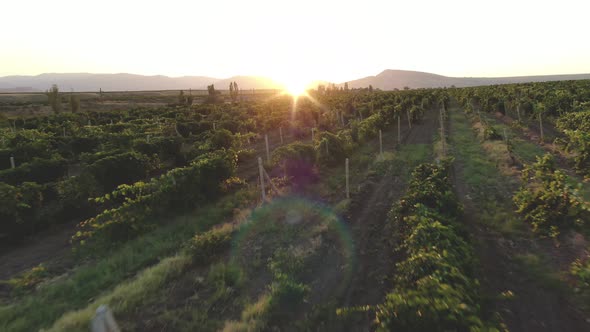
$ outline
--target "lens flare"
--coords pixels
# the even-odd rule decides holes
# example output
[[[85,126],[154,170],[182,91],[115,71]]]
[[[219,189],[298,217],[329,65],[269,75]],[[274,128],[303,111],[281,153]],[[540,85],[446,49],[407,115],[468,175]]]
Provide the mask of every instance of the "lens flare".
[[[239,264],[264,268],[275,251],[279,248],[287,248],[295,253],[302,250],[311,252],[310,260],[318,261],[331,260],[324,263],[337,266],[339,274],[331,288],[335,293],[345,290],[351,280],[353,267],[356,263],[353,241],[348,227],[331,208],[323,204],[298,196],[275,198],[275,200],[256,209],[252,212],[248,221],[241,225],[237,235],[233,238],[231,260]],[[309,263],[317,268],[324,265]]]

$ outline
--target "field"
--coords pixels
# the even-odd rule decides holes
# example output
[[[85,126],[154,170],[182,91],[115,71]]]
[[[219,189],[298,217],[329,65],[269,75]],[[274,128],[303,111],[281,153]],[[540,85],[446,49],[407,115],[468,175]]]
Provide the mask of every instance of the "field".
[[[62,93],[53,101],[44,94],[0,94],[0,331],[87,331],[98,306],[108,304],[120,328],[125,331],[590,331],[590,81],[580,80],[481,87],[384,91],[369,89],[317,89],[296,97],[277,91],[178,91]]]

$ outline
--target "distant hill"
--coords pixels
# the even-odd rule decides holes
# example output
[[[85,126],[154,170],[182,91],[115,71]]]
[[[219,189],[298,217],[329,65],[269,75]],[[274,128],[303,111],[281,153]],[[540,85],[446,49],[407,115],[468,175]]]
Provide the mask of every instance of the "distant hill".
[[[215,84],[217,89],[228,89],[230,81],[235,81],[241,89],[249,89],[276,88],[278,84],[269,79],[249,76],[237,76],[226,79],[198,76],[170,77],[166,76],[148,76],[120,73],[122,74],[101,74],[79,73],[66,74],[58,73],[51,73],[34,76],[12,76],[0,77],[0,91],[13,92],[45,91],[53,84],[57,84],[62,91],[68,91],[73,90],[78,92],[87,91],[122,91],[154,90],[201,89],[206,89],[207,85]]]
[[[236,76],[224,79],[200,76],[169,77],[160,75],[154,76],[148,76],[120,73],[122,74],[60,73],[48,73],[35,76],[12,76],[0,77],[0,92],[27,92],[44,91],[56,83],[63,92],[73,90],[78,92],[103,90],[108,91],[168,90],[192,89],[197,90],[204,90],[209,84],[214,84],[217,90],[228,90],[230,82],[237,82],[240,89],[263,89],[282,88],[281,84],[269,78],[253,76]],[[533,76],[488,78],[470,78],[450,77],[416,71],[394,70],[386,70],[375,76],[370,76],[348,82],[350,88],[364,88],[370,86],[384,90],[403,89],[404,87],[417,88],[448,87],[452,86],[461,87],[513,83],[566,80],[590,79],[590,74]],[[326,81],[316,81],[312,86],[317,86],[318,82],[326,85]]]
[[[590,79],[590,74],[554,75],[507,77],[490,78],[482,77],[473,78],[467,77],[450,77],[427,73],[414,71],[396,70],[387,69],[375,76],[371,76],[347,82],[350,88],[364,88],[370,86],[384,90],[403,89],[404,87],[415,88],[425,88],[448,87],[452,86],[463,87],[514,83],[536,82],[566,80],[571,80]]]

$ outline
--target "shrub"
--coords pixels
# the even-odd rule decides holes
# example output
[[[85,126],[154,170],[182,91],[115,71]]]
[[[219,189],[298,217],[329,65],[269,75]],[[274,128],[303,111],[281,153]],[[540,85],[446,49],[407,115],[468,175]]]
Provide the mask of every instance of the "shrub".
[[[567,176],[555,168],[554,159],[549,153],[541,157],[537,157],[537,162],[524,167],[521,178],[522,183],[519,191],[515,193],[513,200],[517,207],[517,212],[523,216],[524,220],[532,225],[534,231],[542,235],[548,235],[552,237],[559,235],[561,229],[573,227],[575,222],[582,223],[584,219],[588,218],[588,208],[576,189],[572,188],[567,182]]]

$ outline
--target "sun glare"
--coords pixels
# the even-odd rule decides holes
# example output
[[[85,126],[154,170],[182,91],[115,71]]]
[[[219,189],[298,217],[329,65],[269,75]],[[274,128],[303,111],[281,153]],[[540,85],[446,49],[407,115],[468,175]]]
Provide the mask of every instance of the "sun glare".
[[[285,89],[287,93],[292,95],[295,96],[299,96],[305,93],[305,86],[300,84],[294,84],[290,85],[286,85]]]
[[[295,75],[288,75],[291,77],[280,80],[283,84],[285,92],[295,97],[305,94],[306,90],[309,85],[309,81],[299,77]]]

